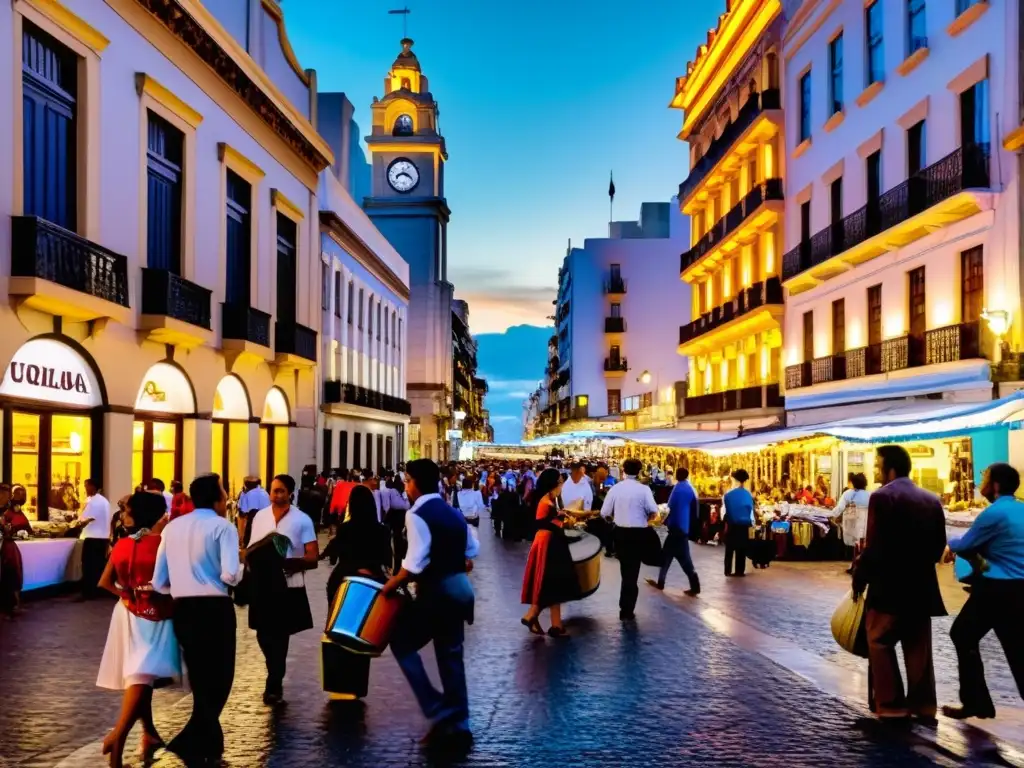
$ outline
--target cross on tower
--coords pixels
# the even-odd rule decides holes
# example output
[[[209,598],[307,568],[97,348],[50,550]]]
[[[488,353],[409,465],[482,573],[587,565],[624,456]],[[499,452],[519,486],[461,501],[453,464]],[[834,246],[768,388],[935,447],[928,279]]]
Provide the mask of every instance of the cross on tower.
[[[403,38],[408,38],[407,29],[408,16],[412,11],[406,6],[401,9],[391,10],[387,11],[389,15],[401,15],[403,23]]]

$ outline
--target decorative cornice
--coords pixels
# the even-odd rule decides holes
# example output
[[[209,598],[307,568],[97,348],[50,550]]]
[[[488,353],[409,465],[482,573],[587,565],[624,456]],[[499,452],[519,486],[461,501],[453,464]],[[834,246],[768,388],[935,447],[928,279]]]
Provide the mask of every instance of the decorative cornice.
[[[272,84],[255,82],[259,78],[258,67],[250,75],[238,60],[245,51],[228,51],[208,29],[188,12],[183,4],[190,0],[134,0],[186,47],[190,49],[228,86],[244,101],[255,114],[301,158],[303,162],[318,173],[333,162],[331,151],[310,125],[301,125],[305,120],[297,116],[288,116],[273,93]]]
[[[319,214],[322,231],[326,232],[335,242],[353,256],[356,260],[390,288],[401,298],[408,302],[410,298],[410,289],[387,264],[354,232],[346,224],[335,212],[323,210]]]
[[[161,105],[193,128],[197,128],[203,120],[203,116],[153,78],[145,73],[136,72],[136,91],[141,97],[144,93]]]

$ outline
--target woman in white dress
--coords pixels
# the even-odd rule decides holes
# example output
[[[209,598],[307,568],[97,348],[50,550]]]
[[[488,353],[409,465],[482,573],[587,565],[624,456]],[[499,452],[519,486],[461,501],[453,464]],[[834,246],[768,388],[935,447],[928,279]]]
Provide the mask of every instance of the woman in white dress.
[[[98,585],[121,598],[114,608],[97,680],[98,687],[125,691],[118,723],[103,741],[103,754],[109,754],[111,767],[120,768],[125,742],[135,723],[141,719],[143,727],[142,746],[144,753],[150,753],[163,744],[153,722],[152,711],[153,684],[159,679],[178,678],[181,674],[181,658],[171,619],[171,596],[154,592],[151,584],[160,540],[160,531],[165,523],[166,503],[161,495],[139,491],[128,500],[122,520],[130,535],[117,541]]]
[[[867,516],[870,494],[867,490],[867,477],[862,473],[851,473],[850,482],[853,487],[844,492],[832,513],[833,518],[842,517],[842,527],[844,545],[854,548],[854,557],[858,556],[866,535]]]
[[[462,482],[462,488],[458,491],[457,498],[457,505],[469,524],[479,525],[480,516],[485,508],[483,497],[480,491],[476,488],[472,477],[465,477]]]

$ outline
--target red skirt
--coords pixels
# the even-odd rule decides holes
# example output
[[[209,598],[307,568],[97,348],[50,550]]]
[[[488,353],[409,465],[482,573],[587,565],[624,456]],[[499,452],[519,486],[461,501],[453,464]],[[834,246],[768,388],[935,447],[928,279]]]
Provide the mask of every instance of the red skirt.
[[[579,599],[581,594],[568,543],[563,532],[542,529],[537,532],[532,544],[525,569],[521,598],[522,604],[537,605],[543,608]]]
[[[15,603],[15,594],[21,591],[23,584],[23,570],[21,552],[13,539],[5,538],[0,545],[0,611],[9,612],[13,610]]]

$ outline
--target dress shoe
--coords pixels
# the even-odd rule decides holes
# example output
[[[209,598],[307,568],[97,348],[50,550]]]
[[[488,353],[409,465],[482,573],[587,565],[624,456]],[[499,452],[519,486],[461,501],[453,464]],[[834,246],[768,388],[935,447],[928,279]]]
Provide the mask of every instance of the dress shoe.
[[[958,720],[962,720],[974,717],[980,719],[989,719],[994,718],[996,714],[994,708],[983,710],[975,710],[964,707],[957,707],[945,705],[941,709],[944,716],[951,719]]]
[[[684,591],[684,595],[691,597],[698,597],[700,593],[700,589],[689,589]]]
[[[664,590],[664,584],[660,583],[656,580],[652,578],[646,578],[645,580],[647,584],[659,590]]]
[[[635,621],[635,613],[631,612],[620,611],[619,617],[621,621]]]

